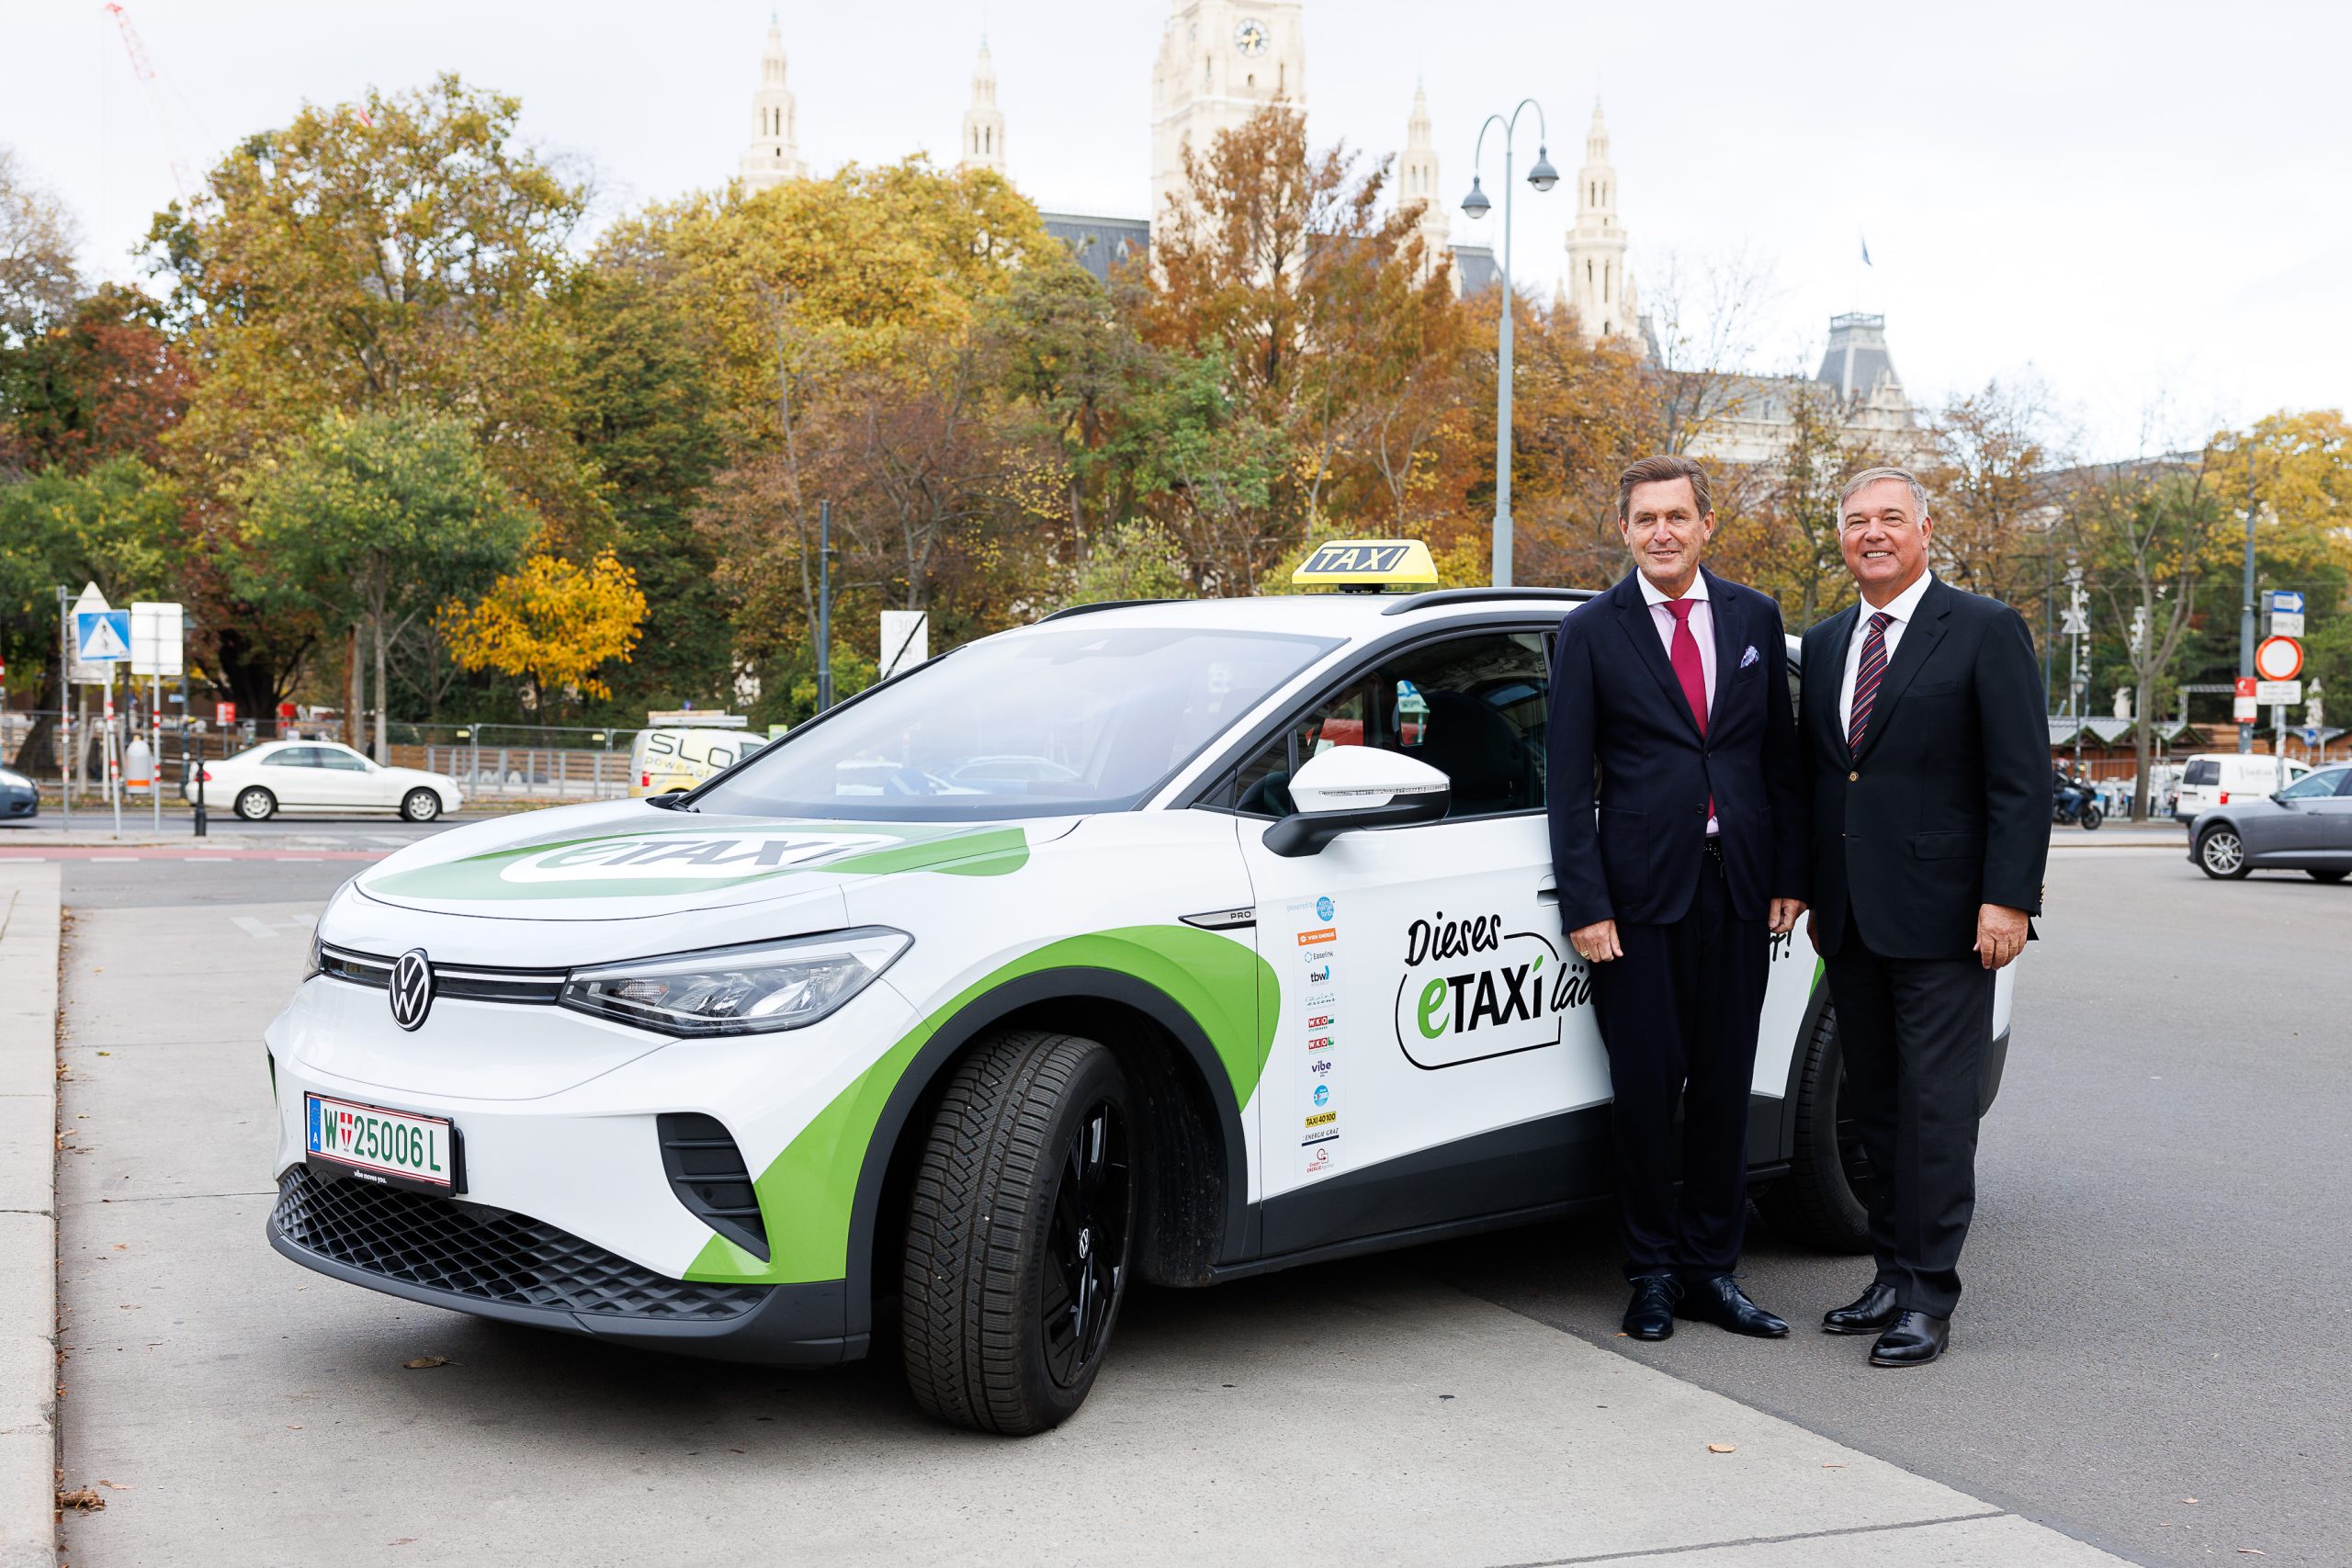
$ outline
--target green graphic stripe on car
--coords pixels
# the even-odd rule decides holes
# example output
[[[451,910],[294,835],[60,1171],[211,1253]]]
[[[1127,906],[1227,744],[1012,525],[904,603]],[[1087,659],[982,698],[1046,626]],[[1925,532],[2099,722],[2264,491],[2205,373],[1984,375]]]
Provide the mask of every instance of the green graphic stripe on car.
[[[998,875],[1019,871],[1028,861],[1027,837],[1022,828],[943,828],[887,824],[794,823],[786,826],[644,829],[525,844],[363,880],[368,892],[434,899],[477,900],[655,897],[724,890],[757,881],[811,872],[860,876],[929,870],[955,874]]]
[[[1182,926],[1147,926],[1117,929],[1046,943],[967,987],[925,1019],[831,1101],[756,1179],[755,1187],[768,1226],[772,1258],[764,1262],[723,1236],[713,1235],[684,1276],[692,1280],[780,1283],[840,1280],[845,1275],[850,1225],[858,1179],[879,1119],[898,1083],[925,1044],[956,1014],[990,991],[1024,975],[1066,968],[1101,969],[1127,976],[1156,987],[1193,1019],[1214,1047],[1232,1084],[1236,1105],[1248,1106],[1271,1051],[1279,1012],[1279,980],[1249,942]]]

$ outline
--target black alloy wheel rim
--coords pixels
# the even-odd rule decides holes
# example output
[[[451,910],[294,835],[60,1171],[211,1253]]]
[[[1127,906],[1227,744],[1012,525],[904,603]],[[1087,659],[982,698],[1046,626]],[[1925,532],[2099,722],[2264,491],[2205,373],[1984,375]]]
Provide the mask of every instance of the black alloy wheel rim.
[[[1131,1176],[1123,1114],[1108,1099],[1095,1101],[1080,1118],[1066,1146],[1053,1201],[1040,1282],[1043,1348],[1046,1370],[1058,1387],[1075,1387],[1097,1361],[1125,1281],[1131,1209]]]

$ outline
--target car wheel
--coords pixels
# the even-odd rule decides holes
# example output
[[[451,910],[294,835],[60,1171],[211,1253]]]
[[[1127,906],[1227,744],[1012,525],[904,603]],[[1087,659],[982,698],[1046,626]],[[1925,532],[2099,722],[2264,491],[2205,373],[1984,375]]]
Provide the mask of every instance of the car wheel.
[[[1852,1254],[1871,1250],[1865,1194],[1871,1176],[1858,1128],[1845,1104],[1846,1078],[1834,1008],[1825,1007],[1804,1047],[1805,1056],[1797,1089],[1795,1145],[1787,1174],[1758,1195],[1758,1205],[1775,1231],[1791,1240],[1828,1252]]]
[[[945,1422],[1010,1436],[1042,1432],[1069,1417],[1085,1399],[1106,1351],[1127,1281],[1136,1205],[1129,1089],[1116,1058],[1098,1043],[1060,1033],[1016,1030],[984,1043],[957,1066],[933,1114],[911,1195],[902,1276],[901,1336],[905,1377],[919,1406]]]
[[[277,809],[277,804],[272,792],[261,786],[250,786],[237,793],[234,803],[234,812],[240,818],[249,821],[263,821],[272,817]]]
[[[2306,874],[2315,881],[2329,885],[2341,884],[2346,878],[2348,873],[2343,869],[2310,869]]]
[[[411,791],[403,797],[400,813],[405,820],[414,823],[425,823],[433,821],[441,814],[442,807],[438,794],[432,789],[421,787]]]
[[[2249,869],[2242,840],[2233,828],[2217,825],[2199,835],[2197,847],[2197,863],[2209,877],[2219,879],[2241,879],[2248,874]]]

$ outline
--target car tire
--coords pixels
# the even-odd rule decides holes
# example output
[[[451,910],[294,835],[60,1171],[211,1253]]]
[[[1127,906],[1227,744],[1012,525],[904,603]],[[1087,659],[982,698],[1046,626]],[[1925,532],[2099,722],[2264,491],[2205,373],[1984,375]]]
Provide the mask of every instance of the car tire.
[[[272,792],[263,786],[245,787],[236,795],[233,808],[236,816],[242,819],[255,822],[266,820],[277,813],[277,803]]]
[[[2250,870],[2242,840],[2234,829],[2225,824],[2208,829],[2198,835],[2196,852],[2197,865],[2211,878],[2233,880],[2245,878]]]
[[[2341,884],[2347,876],[2347,871],[2343,869],[2309,869],[2306,874],[2315,881],[2328,885]]]
[[[1085,1399],[1109,1344],[1128,1280],[1136,1208],[1130,1090],[1115,1057],[1095,1041],[1045,1031],[1011,1031],[984,1041],[955,1069],[933,1113],[911,1192],[903,1264],[900,1337],[905,1377],[917,1404],[944,1422],[1008,1436],[1043,1432],[1069,1417]]]
[[[1758,1194],[1757,1206],[1779,1235],[1795,1243],[1827,1252],[1850,1255],[1871,1251],[1864,1184],[1870,1180],[1868,1161],[1850,1117],[1842,1115],[1846,1078],[1834,1007],[1824,1007],[1804,1046],[1804,1060],[1797,1086],[1795,1140],[1788,1172]]]
[[[428,823],[436,819],[442,811],[441,800],[436,792],[429,788],[420,787],[408,792],[402,800],[399,813],[404,820],[413,823]]]

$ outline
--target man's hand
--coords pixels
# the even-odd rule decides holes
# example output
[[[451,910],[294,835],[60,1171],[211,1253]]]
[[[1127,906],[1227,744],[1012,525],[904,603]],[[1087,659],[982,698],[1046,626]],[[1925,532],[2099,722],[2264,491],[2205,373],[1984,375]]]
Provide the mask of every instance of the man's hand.
[[[1792,931],[1799,917],[1804,912],[1807,906],[1801,898],[1774,897],[1770,901],[1769,928],[1773,935],[1788,934]]]
[[[1996,971],[2013,962],[2022,950],[2028,938],[2029,916],[2021,909],[1989,903],[1981,905],[1974,949],[1984,968]]]
[[[1614,919],[1601,920],[1569,932],[1572,949],[1582,958],[1590,963],[1607,962],[1621,957],[1623,953]]]

